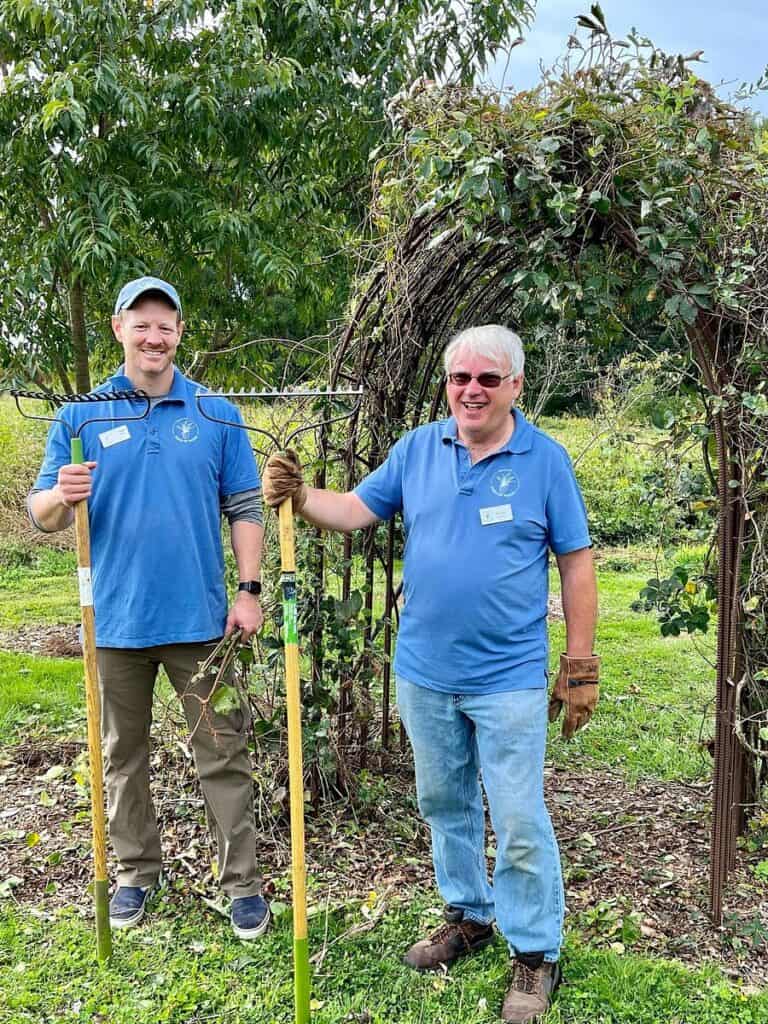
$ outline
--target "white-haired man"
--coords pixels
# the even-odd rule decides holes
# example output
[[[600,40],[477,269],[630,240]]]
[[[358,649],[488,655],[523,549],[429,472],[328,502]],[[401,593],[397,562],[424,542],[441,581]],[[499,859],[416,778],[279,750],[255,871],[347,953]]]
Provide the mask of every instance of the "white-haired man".
[[[568,737],[589,719],[598,697],[598,660],[592,652],[597,603],[596,585],[585,509],[567,453],[558,443],[530,424],[515,406],[523,385],[524,354],[519,337],[504,327],[488,325],[459,332],[445,350],[446,389],[451,418],[412,430],[395,444],[384,463],[351,492],[340,493],[306,487],[295,459],[287,454],[271,458],[264,476],[264,497],[273,506],[290,494],[299,515],[321,528],[350,531],[402,512],[406,536],[403,573],[405,602],[400,624],[395,662],[399,710],[414,751],[419,808],[431,828],[435,878],[446,905],[444,925],[409,949],[405,962],[419,970],[441,967],[492,942],[494,918],[513,955],[512,980],[502,1008],[502,1020],[524,1024],[545,1013],[558,983],[564,898],[558,849],[542,791],[546,722],[566,706],[564,734]],[[555,554],[561,578],[567,644],[551,699],[547,702],[547,635],[548,551]],[[497,846],[493,883],[489,884],[485,858],[484,817],[480,776],[487,795]]]

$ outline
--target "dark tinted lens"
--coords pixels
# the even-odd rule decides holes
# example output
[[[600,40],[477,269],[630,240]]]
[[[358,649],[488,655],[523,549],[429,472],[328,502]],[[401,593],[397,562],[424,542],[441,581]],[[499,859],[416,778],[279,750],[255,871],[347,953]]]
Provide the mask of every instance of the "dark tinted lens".
[[[484,372],[475,377],[481,387],[491,389],[499,387],[503,379],[502,375],[492,372]],[[454,372],[448,374],[448,380],[453,384],[459,386],[464,386],[470,383],[473,378],[473,376],[467,372]]]

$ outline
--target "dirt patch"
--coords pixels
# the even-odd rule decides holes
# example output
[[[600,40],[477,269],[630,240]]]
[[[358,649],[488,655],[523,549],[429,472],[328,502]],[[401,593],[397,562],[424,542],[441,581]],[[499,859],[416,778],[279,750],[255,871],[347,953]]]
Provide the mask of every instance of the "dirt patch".
[[[73,525],[55,533],[44,533],[36,529],[29,520],[26,505],[26,496],[28,488],[24,486],[15,499],[11,500],[0,509],[0,535],[3,539],[4,545],[26,547],[44,547],[62,550],[75,550],[75,533]],[[35,477],[33,475],[29,481],[30,488]]]
[[[30,626],[21,626],[11,631],[0,631],[0,650],[43,656],[66,658],[75,658],[82,657],[82,649],[80,644],[79,625],[66,625]]]
[[[768,985],[768,888],[757,881],[750,865],[762,856],[741,851],[731,877],[725,907],[725,928],[713,929],[707,915],[709,787],[644,781],[633,789],[611,771],[546,768],[546,792],[563,854],[569,920],[590,936],[591,941],[614,949],[673,957],[695,966],[708,961],[751,985]],[[62,905],[89,906],[85,892],[92,872],[84,742],[71,741],[15,747],[0,758],[0,857],[4,865],[0,891],[7,898],[48,911]],[[331,804],[307,818],[307,864],[312,902],[334,905],[388,890],[395,897],[432,886],[428,834],[416,815],[408,763],[402,759],[385,778],[367,772],[357,808]],[[171,885],[213,900],[217,895],[202,804],[189,753],[183,742],[157,747],[153,755],[153,788]],[[254,761],[257,815],[259,819],[258,857],[265,871],[265,890],[272,899],[289,900],[289,832],[282,810],[286,797],[281,786],[276,791],[262,761]]]
[[[631,789],[621,777],[605,771],[572,772],[552,769],[548,774],[548,797],[563,855],[568,908],[573,919],[592,939],[621,952],[627,938],[632,950],[678,958],[692,965],[713,960],[730,975],[760,986],[768,984],[768,887],[756,880],[747,852],[740,851],[729,882],[724,911],[724,926],[715,930],[708,917],[709,834],[711,787],[646,781]]]

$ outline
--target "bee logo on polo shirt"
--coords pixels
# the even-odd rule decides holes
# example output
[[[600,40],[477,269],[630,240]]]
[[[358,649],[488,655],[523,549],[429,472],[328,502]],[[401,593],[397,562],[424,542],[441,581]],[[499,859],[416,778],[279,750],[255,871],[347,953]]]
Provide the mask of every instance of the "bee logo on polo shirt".
[[[498,470],[493,476],[490,482],[490,486],[493,493],[500,497],[509,497],[515,494],[519,488],[519,478],[510,470]]]
[[[199,426],[195,421],[187,417],[183,417],[176,420],[173,425],[172,430],[173,435],[176,440],[181,443],[188,443],[196,441],[199,436]]]

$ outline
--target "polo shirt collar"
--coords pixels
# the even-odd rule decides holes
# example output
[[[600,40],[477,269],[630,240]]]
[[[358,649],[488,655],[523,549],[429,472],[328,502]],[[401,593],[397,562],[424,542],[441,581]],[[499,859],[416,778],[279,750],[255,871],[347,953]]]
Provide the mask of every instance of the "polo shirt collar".
[[[513,413],[515,421],[515,428],[507,444],[498,450],[520,455],[531,450],[533,441],[533,427],[518,408],[514,408]],[[442,425],[441,440],[444,444],[457,442],[457,427],[455,418],[451,416]]]
[[[167,395],[163,396],[162,401],[185,403],[187,399],[187,382],[178,368],[174,366],[173,379],[171,388]],[[129,390],[134,388],[133,384],[125,374],[125,365],[121,364],[107,382],[114,390]]]

